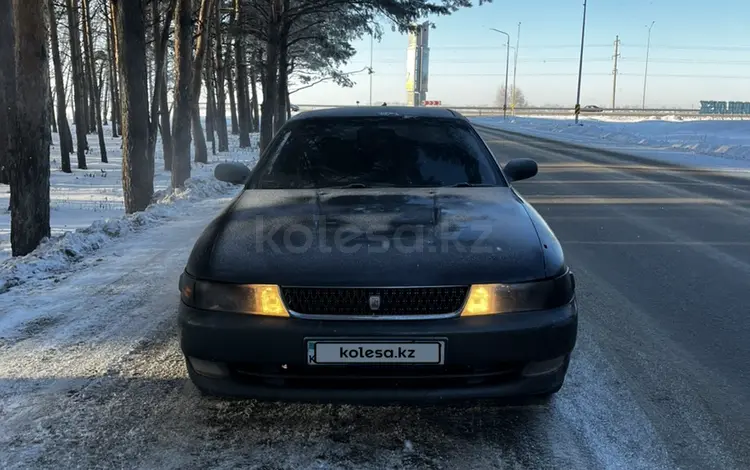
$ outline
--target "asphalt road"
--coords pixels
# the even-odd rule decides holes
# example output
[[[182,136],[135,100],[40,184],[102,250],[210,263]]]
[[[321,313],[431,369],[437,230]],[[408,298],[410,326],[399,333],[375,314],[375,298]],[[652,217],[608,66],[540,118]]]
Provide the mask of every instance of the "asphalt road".
[[[581,314],[581,334],[565,386],[549,405],[500,407],[481,405],[465,408],[321,406],[217,401],[202,398],[187,380],[176,331],[177,279],[197,235],[228,199],[197,204],[191,218],[173,221],[106,247],[56,282],[25,285],[0,295],[0,468],[204,469],[209,468],[290,469],[629,469],[749,469],[750,404],[750,304],[745,301],[750,273],[750,182],[702,172],[652,167],[630,157],[583,150],[491,132],[484,135],[500,159],[531,157],[540,162],[540,175],[516,186],[556,230],[578,279]]]
[[[742,177],[659,164],[619,154],[577,148],[490,130],[482,134],[500,161],[512,158],[533,158],[539,163],[539,176],[514,186],[543,215],[562,243],[568,261],[578,276],[583,335],[596,343],[617,376],[617,385],[630,392],[653,426],[656,434],[676,466],[687,468],[750,468],[750,367],[750,174]]]

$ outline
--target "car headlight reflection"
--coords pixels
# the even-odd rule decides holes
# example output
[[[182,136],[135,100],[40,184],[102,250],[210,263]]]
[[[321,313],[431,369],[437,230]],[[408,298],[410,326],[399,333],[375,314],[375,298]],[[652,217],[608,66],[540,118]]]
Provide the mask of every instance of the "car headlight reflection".
[[[475,316],[523,312],[549,309],[559,307],[567,304],[573,300],[575,288],[574,278],[572,272],[568,271],[564,274],[552,279],[525,283],[511,284],[490,284],[472,285],[466,302],[460,316]]]
[[[196,309],[270,316],[289,317],[288,312],[282,300],[280,290],[277,285],[249,285],[216,283],[201,281],[188,282],[183,281],[181,288],[182,300],[188,305]]]

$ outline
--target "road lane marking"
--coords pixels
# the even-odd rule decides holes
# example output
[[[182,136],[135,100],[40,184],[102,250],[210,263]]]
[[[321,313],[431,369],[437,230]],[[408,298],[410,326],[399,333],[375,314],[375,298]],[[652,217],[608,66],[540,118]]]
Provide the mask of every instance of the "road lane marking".
[[[550,163],[538,162],[538,166],[540,170],[574,171],[588,170],[586,171],[614,171],[623,170],[636,171],[661,172],[666,174],[671,173],[691,173],[724,176],[731,176],[746,177],[750,174],[750,170],[742,169],[724,169],[720,168],[716,169],[687,168],[666,166],[630,164],[600,164],[585,162]]]
[[[706,245],[713,246],[750,246],[750,242],[733,242],[711,241],[695,241],[691,242],[685,241],[596,241],[574,240],[568,240],[559,242],[564,245],[638,245],[659,246],[663,245],[670,246],[702,246]]]
[[[597,180],[594,179],[590,180],[532,180],[528,182],[528,185],[548,184],[559,184],[563,185],[576,184],[653,184],[679,186],[694,186],[705,187],[709,186],[716,187],[728,188],[729,186],[716,183],[686,182],[678,182],[651,180],[647,181],[635,180],[620,180],[616,179],[604,180]]]
[[[744,204],[750,204],[750,199],[742,200],[724,200],[709,198],[682,198],[678,197],[664,198],[651,198],[605,197],[587,196],[569,197],[565,196],[557,197],[538,197],[531,196],[525,197],[526,201],[532,204],[591,204],[612,205],[616,204],[621,205],[643,205],[647,204],[660,205],[672,205],[691,204],[698,205],[702,204],[707,205],[721,205]]]

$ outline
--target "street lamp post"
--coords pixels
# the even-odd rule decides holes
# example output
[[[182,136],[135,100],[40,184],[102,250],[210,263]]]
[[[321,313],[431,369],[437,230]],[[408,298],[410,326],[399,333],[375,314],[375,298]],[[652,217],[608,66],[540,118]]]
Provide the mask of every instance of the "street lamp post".
[[[506,32],[493,28],[489,28],[492,30],[499,33],[506,35],[507,39],[506,56],[505,80],[504,95],[503,116],[505,121],[507,114],[507,104],[508,92],[507,88],[508,84],[509,68],[510,44],[510,35]]]
[[[517,40],[516,47],[514,53],[514,71],[513,82],[512,103],[511,107],[515,115],[517,91],[516,86],[517,68],[519,49],[520,43],[521,21],[518,24]]]
[[[582,73],[583,59],[585,36],[586,12],[587,4],[587,0],[584,0],[583,7],[582,33],[581,40],[581,46],[579,64],[578,81],[577,90],[577,94],[575,112],[575,122],[577,125],[579,121],[580,107],[581,85],[582,77]]]
[[[651,30],[655,22],[656,21],[652,21],[651,25],[647,26],[648,30],[648,36],[646,54],[646,58],[644,76],[643,90],[642,101],[642,109],[645,110],[646,92],[647,83],[648,67],[650,46]]]

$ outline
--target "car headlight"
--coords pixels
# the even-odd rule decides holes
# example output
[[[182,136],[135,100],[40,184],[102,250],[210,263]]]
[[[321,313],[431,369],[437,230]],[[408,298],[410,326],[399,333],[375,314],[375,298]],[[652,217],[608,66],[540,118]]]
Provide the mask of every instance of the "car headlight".
[[[575,283],[573,275],[569,270],[562,275],[552,279],[532,282],[513,284],[492,284],[472,285],[469,295],[460,316],[475,316],[533,311],[549,309],[559,307],[567,304],[573,300],[575,289]]]
[[[180,283],[181,298],[186,305],[197,309],[280,317],[288,317],[289,314],[282,300],[279,287],[275,285],[261,285],[229,284],[190,280],[187,276],[183,276]]]

